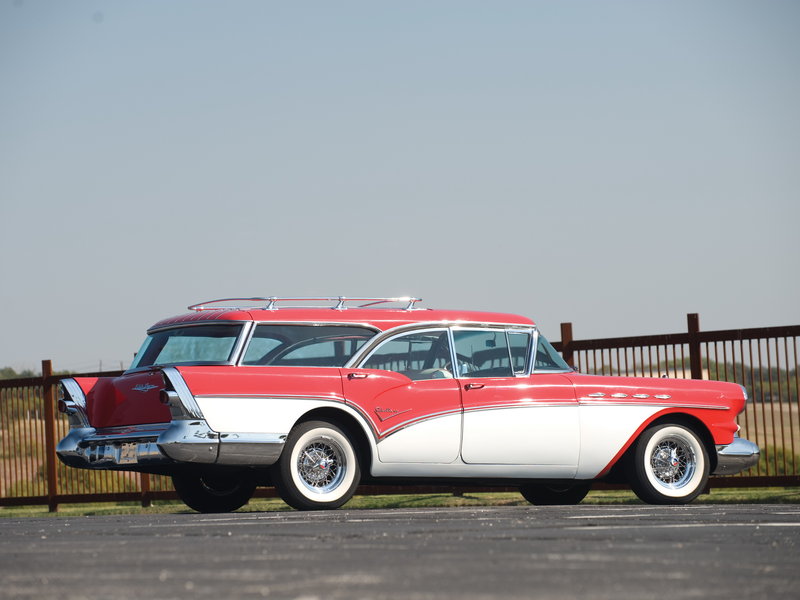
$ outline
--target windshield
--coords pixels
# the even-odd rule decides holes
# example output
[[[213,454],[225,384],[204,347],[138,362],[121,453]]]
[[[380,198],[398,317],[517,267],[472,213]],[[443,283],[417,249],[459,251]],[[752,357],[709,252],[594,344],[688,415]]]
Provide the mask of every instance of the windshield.
[[[534,365],[534,372],[551,371],[571,371],[573,370],[564,360],[561,356],[546,339],[543,335],[539,334],[538,339]]]
[[[242,324],[223,324],[188,326],[155,332],[147,337],[131,365],[131,369],[153,366],[190,364],[201,365],[211,365],[226,364],[233,358],[231,356],[242,328]]]

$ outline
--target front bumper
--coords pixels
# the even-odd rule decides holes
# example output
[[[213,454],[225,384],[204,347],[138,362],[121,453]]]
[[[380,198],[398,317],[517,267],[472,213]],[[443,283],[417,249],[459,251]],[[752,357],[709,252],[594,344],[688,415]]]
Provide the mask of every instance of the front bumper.
[[[730,475],[738,473],[758,464],[760,453],[760,449],[754,442],[736,436],[731,444],[717,446],[717,466],[712,475]]]

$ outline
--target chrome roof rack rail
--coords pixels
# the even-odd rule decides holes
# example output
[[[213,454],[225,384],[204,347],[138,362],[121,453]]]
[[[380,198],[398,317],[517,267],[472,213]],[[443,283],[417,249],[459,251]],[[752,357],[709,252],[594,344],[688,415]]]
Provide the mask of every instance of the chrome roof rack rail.
[[[403,310],[416,310],[415,303],[420,302],[422,298],[410,297],[376,298],[350,297],[341,296],[331,297],[281,297],[271,296],[269,297],[242,297],[211,300],[189,306],[188,309],[193,311],[216,310],[242,310],[253,309],[278,310],[277,304],[287,302],[319,302],[328,304],[316,305],[284,306],[279,308],[330,308],[334,310],[345,310],[349,308],[365,308],[387,303],[405,303]],[[263,306],[242,306],[238,304],[227,306],[219,306],[218,303],[241,303],[239,302],[263,303]],[[346,303],[361,303],[354,306],[347,306]],[[332,307],[329,303],[334,303]]]

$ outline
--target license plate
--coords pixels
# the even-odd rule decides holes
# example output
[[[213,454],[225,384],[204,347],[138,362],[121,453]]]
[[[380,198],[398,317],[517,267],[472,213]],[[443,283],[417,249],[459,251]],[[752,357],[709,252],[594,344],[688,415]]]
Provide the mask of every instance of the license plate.
[[[119,459],[119,464],[133,464],[137,463],[137,443],[123,443],[121,446],[120,458]]]

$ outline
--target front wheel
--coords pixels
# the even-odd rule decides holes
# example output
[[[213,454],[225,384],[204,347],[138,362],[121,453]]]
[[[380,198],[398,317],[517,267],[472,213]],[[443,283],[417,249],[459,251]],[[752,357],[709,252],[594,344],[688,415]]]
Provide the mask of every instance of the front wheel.
[[[663,424],[652,427],[644,432],[636,443],[630,470],[630,484],[634,492],[641,500],[653,504],[684,504],[692,501],[705,489],[709,475],[709,459],[704,445],[698,435],[688,427],[676,424]]]
[[[172,475],[173,484],[179,497],[187,506],[201,513],[210,513],[231,512],[247,504],[255,491],[256,485],[254,478],[245,473],[235,473],[216,472],[212,473]]]
[[[301,510],[335,509],[343,505],[352,497],[360,480],[360,470],[357,456],[353,445],[346,433],[335,424],[324,421],[310,421],[300,424],[290,432],[280,458],[273,468],[274,482],[280,496],[288,505]]]
[[[588,493],[591,487],[591,482],[579,482],[579,483],[559,485],[551,484],[540,484],[532,483],[521,486],[520,491],[524,498],[533,505],[574,505],[580,503]]]

